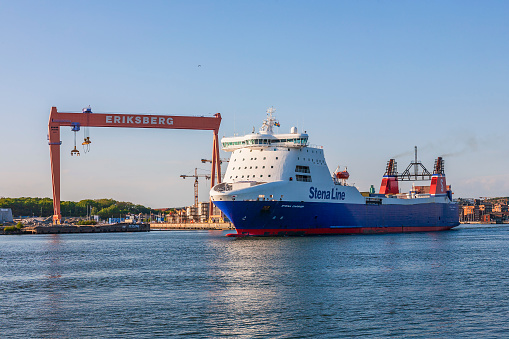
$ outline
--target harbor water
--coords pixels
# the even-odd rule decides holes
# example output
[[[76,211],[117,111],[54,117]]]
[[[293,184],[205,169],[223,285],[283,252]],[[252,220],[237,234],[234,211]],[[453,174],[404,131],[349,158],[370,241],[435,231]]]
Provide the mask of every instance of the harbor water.
[[[227,238],[224,231],[155,231],[148,233],[120,233],[1,236],[0,241],[0,329],[2,338],[132,338],[173,337],[206,338],[324,338],[363,337],[488,338],[507,337],[509,330],[509,225],[463,225],[452,231],[423,233],[269,238]]]

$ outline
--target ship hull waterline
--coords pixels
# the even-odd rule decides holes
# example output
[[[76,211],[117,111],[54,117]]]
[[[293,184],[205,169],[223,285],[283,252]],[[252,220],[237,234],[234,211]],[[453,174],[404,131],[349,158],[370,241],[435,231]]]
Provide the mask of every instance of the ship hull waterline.
[[[281,236],[351,234],[368,234],[439,231],[449,230],[459,225],[458,217],[458,208],[456,204],[429,203],[406,205],[377,205],[318,203],[308,202],[261,201],[216,201],[214,202],[232,222],[238,233],[229,236]]]

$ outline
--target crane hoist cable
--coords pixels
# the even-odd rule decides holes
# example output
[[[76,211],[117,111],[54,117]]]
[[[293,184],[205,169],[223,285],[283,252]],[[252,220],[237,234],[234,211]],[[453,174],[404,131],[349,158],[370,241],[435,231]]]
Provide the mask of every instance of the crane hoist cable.
[[[84,128],[84,141],[82,144],[84,152],[84,153],[88,153],[90,150],[90,144],[91,144],[88,127],[86,125]],[[90,105],[87,107],[82,109],[82,113],[92,113]],[[88,121],[89,116],[87,114],[87,123]]]
[[[84,142],[82,143],[83,147],[84,153],[88,153],[90,150],[90,143],[91,145],[90,137],[88,135],[88,128],[86,127],[84,127]]]
[[[80,156],[80,154],[76,147],[76,131],[77,133],[80,129],[80,123],[74,122],[72,123],[72,127],[71,129],[74,133],[74,148],[75,149],[71,150],[71,156],[75,155]]]

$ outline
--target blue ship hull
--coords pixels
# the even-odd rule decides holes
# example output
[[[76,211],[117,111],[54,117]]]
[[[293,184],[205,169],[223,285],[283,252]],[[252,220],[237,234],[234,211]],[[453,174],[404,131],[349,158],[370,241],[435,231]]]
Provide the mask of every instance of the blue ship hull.
[[[279,235],[332,234],[385,233],[447,230],[459,225],[458,204],[446,203],[429,203],[402,205],[374,205],[339,203],[267,201],[213,201],[233,223],[239,235],[264,235],[268,236]]]

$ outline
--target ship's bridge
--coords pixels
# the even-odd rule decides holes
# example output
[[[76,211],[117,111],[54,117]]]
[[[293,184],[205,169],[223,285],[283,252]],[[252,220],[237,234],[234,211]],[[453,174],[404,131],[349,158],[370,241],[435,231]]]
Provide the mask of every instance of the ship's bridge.
[[[256,148],[272,147],[277,146],[289,148],[301,148],[308,145],[308,135],[304,133],[298,133],[296,127],[291,127],[289,134],[274,134],[274,127],[280,127],[278,120],[272,115],[276,110],[272,107],[267,110],[267,117],[263,122],[261,127],[258,133],[255,133],[254,128],[252,133],[243,136],[225,137],[221,140],[223,150],[226,151],[231,152],[245,147]]]
[[[292,148],[300,148],[308,145],[308,135],[303,133],[298,133],[294,133],[273,135],[269,134],[253,133],[249,135],[234,137],[226,137],[221,140],[223,150],[229,152],[246,147],[256,147],[254,148],[263,147],[278,146]]]

